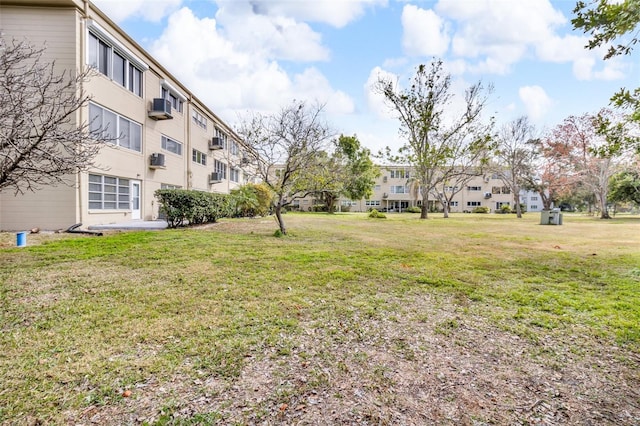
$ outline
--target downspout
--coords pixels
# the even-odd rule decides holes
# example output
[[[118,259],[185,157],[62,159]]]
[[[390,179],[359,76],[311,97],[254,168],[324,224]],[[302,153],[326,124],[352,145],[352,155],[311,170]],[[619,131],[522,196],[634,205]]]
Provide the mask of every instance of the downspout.
[[[86,24],[89,14],[89,0],[83,0],[83,9],[81,12],[80,43],[80,58],[79,69],[83,69],[85,65],[86,43],[86,30],[87,32]],[[77,222],[82,223],[83,221],[83,200],[82,175],[82,171],[77,171],[76,176],[77,200],[78,218]],[[79,121],[78,125],[84,122],[85,108],[80,108],[78,116]],[[83,92],[84,88],[84,80],[80,82],[80,92]]]
[[[192,105],[192,95],[190,92],[188,95],[188,104],[186,110],[187,119],[186,134],[186,148],[184,156],[186,163],[186,189],[192,189],[192,179],[191,160],[190,162],[192,148],[191,147],[192,142],[191,139],[191,119],[192,111],[191,113]]]

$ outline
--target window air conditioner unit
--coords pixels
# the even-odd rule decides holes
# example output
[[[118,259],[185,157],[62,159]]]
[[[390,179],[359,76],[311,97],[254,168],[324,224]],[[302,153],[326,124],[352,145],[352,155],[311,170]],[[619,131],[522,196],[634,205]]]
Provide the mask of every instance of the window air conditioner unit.
[[[148,114],[149,118],[156,120],[161,120],[172,119],[171,110],[171,101],[161,98],[154,98],[152,102],[152,107]]]
[[[383,193],[383,198],[386,198],[384,199],[388,198],[389,194],[388,196],[388,193]]]
[[[209,148],[210,150],[214,150],[223,149],[223,142],[222,138],[218,137],[213,137],[209,144]]]
[[[492,197],[492,193],[490,192],[485,192],[484,197],[486,199],[488,199]]]
[[[222,181],[221,174],[217,172],[212,172],[210,176],[210,178],[209,182],[212,184],[219,183]]]
[[[250,161],[248,157],[244,156],[243,156],[241,160],[241,164],[244,165],[250,164],[249,163]]]
[[[152,153],[150,157],[150,166],[148,166],[152,169],[164,169],[165,167],[165,155],[161,153]]]

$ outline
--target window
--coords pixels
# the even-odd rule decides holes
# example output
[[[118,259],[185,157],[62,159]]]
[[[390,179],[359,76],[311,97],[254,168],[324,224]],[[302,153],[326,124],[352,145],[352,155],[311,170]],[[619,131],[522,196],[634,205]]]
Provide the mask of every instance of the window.
[[[375,191],[380,191],[381,189],[381,185],[375,185],[374,190]]]
[[[237,142],[233,140],[232,140],[230,144],[230,153],[233,155],[238,155],[239,151],[239,147]]]
[[[108,176],[89,174],[89,209],[102,210],[130,210],[130,191],[129,180],[121,178]]]
[[[407,170],[401,169],[403,170],[390,170],[390,177],[393,178],[409,178],[409,171]]]
[[[179,142],[169,138],[165,136],[161,136],[161,145],[162,149],[169,151],[178,155],[182,155],[182,143]]]
[[[509,188],[509,187],[504,186],[503,188],[502,186],[502,194],[510,194],[511,192]]]
[[[456,192],[458,191],[458,187],[456,186],[445,186],[444,189],[445,192]]]
[[[538,206],[536,205],[531,205],[530,208],[532,210],[537,210],[538,208]]]
[[[161,97],[166,100],[169,100],[171,104],[173,109],[179,112],[183,112],[183,101],[181,97],[175,92],[173,92],[169,89],[165,87],[162,87],[161,92]]]
[[[178,185],[168,184],[161,183],[161,189],[181,189],[182,187]]]
[[[223,149],[226,149],[227,145],[227,136],[223,131],[218,128],[216,128],[214,132],[214,137],[219,137],[222,142]]]
[[[217,172],[222,179],[226,179],[227,165],[221,161],[215,160],[214,163],[214,172]]]
[[[89,108],[89,126],[90,132],[94,135],[110,139],[109,142],[114,144],[134,151],[141,152],[142,134],[142,129],[141,125],[115,113],[96,104],[90,103]]]
[[[352,200],[342,200],[341,203],[341,205],[347,207],[356,206],[357,204],[357,202]]]
[[[407,187],[402,185],[392,185],[390,188],[390,192],[394,194],[402,194],[407,193],[409,192]]]
[[[530,199],[530,201],[537,201],[538,199],[538,197],[536,196],[531,196]]]
[[[380,201],[378,200],[366,200],[365,202],[365,206],[380,206]]]
[[[496,186],[495,186],[493,187],[492,188],[492,194],[500,194],[501,192],[501,188]]]
[[[465,204],[467,204],[467,207],[477,207],[481,206],[481,202],[479,201],[469,201]]]
[[[234,168],[230,168],[230,180],[234,182],[239,182],[240,172],[239,170]]]
[[[195,123],[202,128],[206,130],[207,128],[207,120],[206,118],[203,114],[198,111],[194,109],[192,116],[192,118],[194,122]]]
[[[131,64],[129,64],[128,83],[128,90],[139,96],[142,96],[142,71],[141,71]]]
[[[451,207],[458,207],[458,201],[452,201],[447,204]]]
[[[481,186],[467,186],[467,190],[470,191],[481,191]]]
[[[98,71],[138,96],[142,96],[142,70],[132,63],[133,58],[121,51],[122,47],[117,48],[111,43],[99,37],[92,32],[89,32],[89,40],[87,64],[97,69]]]
[[[195,149],[192,149],[192,161],[202,165],[206,165],[206,154],[202,152]]]

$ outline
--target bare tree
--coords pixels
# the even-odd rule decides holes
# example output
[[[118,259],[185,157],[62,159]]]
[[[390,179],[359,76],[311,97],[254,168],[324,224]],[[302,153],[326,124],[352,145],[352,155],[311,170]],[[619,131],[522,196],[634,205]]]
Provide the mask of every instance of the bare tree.
[[[396,114],[400,122],[400,133],[408,141],[400,150],[400,156],[392,161],[413,165],[415,179],[419,185],[422,198],[421,219],[427,219],[430,196],[441,181],[448,179],[449,171],[457,167],[457,161],[469,153],[463,147],[476,146],[491,141],[486,136],[489,132],[489,127],[482,124],[482,114],[492,88],[485,89],[480,82],[468,88],[465,94],[465,109],[456,117],[448,107],[453,96],[450,91],[451,75],[444,73],[442,60],[434,60],[429,66],[419,65],[408,90],[397,90],[394,82],[380,78],[375,89],[383,95]]]
[[[535,177],[535,161],[538,154],[537,145],[538,141],[534,136],[535,129],[529,122],[527,117],[523,116],[503,125],[498,134],[495,160],[497,166],[494,170],[505,185],[512,193],[518,219],[522,217],[522,209],[520,203],[520,193],[521,189],[528,187]]]
[[[69,175],[94,167],[94,159],[107,139],[103,134],[90,134],[89,123],[78,123],[79,111],[88,105],[89,97],[82,91],[82,83],[92,75],[93,70],[77,73],[69,70],[57,75],[54,69],[54,63],[44,61],[45,47],[35,47],[26,41],[8,40],[0,36],[0,191],[10,188],[19,193],[35,190],[45,185],[68,184]]]
[[[272,116],[265,116],[255,113],[241,121],[238,133],[242,135],[245,141],[251,148],[248,152],[260,178],[275,194],[273,206],[280,231],[286,235],[286,229],[281,210],[294,201],[321,190],[314,183],[314,177],[318,169],[320,154],[325,152],[333,135],[322,115],[323,105],[307,106],[304,102],[294,101]]]

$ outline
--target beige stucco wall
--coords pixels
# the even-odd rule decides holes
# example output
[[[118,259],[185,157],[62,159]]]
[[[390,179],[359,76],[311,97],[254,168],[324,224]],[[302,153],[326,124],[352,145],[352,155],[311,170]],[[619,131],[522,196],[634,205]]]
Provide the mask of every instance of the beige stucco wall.
[[[0,1],[0,28],[8,39],[27,40],[38,47],[46,43],[45,60],[55,60],[56,72],[76,70],[79,65],[76,61],[77,49],[77,32],[80,25],[80,18],[75,8],[65,7],[52,10],[35,7],[16,7],[4,5]],[[35,192],[28,192],[23,195],[16,195],[9,189],[0,193],[0,230],[23,230],[38,227],[44,229],[57,229],[66,228],[76,223],[77,219],[76,189],[65,185],[43,187]],[[69,183],[75,184],[75,177],[69,177]]]

